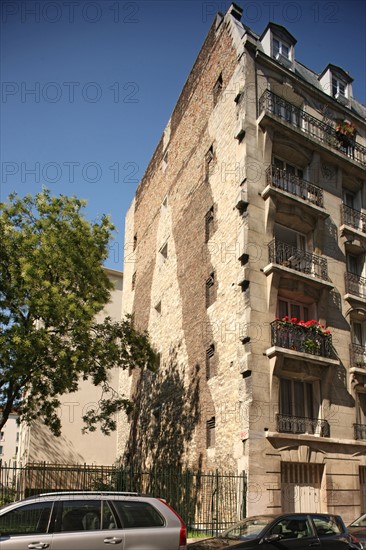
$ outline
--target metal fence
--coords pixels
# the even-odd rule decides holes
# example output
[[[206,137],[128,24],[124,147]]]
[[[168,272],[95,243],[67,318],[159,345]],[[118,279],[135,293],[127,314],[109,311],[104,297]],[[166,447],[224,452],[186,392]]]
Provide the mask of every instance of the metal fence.
[[[185,522],[189,531],[193,533],[197,532],[216,534],[246,516],[246,472],[239,474],[220,472],[207,472],[187,470],[183,471],[158,471],[154,469],[139,472],[115,466],[69,465],[42,463],[33,463],[23,467],[0,463],[0,503],[3,504],[44,492],[65,490],[86,491],[130,491],[163,498],[179,513]]]

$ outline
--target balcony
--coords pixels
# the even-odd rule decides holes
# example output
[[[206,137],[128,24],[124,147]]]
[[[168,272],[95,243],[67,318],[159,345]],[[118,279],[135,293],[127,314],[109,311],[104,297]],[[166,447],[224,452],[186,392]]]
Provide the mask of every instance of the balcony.
[[[293,416],[280,414],[276,414],[277,427],[277,431],[282,433],[299,434],[309,434],[318,435],[322,437],[330,437],[330,428],[329,424],[326,420],[322,420],[310,418]]]
[[[309,327],[282,321],[276,320],[271,323],[271,344],[273,346],[326,358],[330,358],[334,356],[332,345],[332,338],[330,334],[324,333],[313,327]]]
[[[346,295],[350,295],[366,300],[366,278],[357,275],[349,272],[345,273],[345,285]]]
[[[354,368],[360,369],[366,372],[366,351],[365,346],[360,345],[358,344],[352,343],[350,346],[350,357],[351,367]]]
[[[323,189],[299,177],[284,170],[277,168],[272,165],[267,169],[266,174],[267,183],[271,188],[283,191],[301,199],[312,205],[322,208],[324,207],[323,198]]]
[[[320,256],[296,248],[289,244],[274,239],[268,244],[269,254],[269,260],[271,264],[276,264],[311,276],[320,280],[328,282],[329,280],[327,268],[327,260]]]
[[[283,124],[290,125],[292,129],[328,147],[362,166],[366,166],[366,148],[358,143],[353,139],[346,140],[340,137],[334,126],[328,124],[310,115],[303,110],[270,91],[266,90],[259,100],[259,114],[265,113],[275,117]]]
[[[366,440],[366,425],[364,424],[354,424],[354,439],[359,440]]]
[[[361,232],[365,238],[366,236],[366,215],[360,211],[354,209],[342,203],[341,208],[341,226],[347,226],[347,228],[351,228],[357,232]]]

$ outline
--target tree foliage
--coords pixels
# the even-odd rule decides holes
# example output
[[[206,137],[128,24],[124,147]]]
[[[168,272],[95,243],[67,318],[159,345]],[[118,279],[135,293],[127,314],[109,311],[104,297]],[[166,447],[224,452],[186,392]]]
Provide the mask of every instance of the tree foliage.
[[[144,367],[153,368],[155,356],[149,344],[147,335],[139,333],[134,327],[130,317],[118,323],[107,318],[102,322],[96,323],[96,314],[101,311],[109,299],[112,285],[102,265],[108,254],[108,247],[114,227],[106,215],[96,223],[87,222],[82,212],[86,202],[73,197],[53,197],[46,189],[39,194],[21,199],[15,194],[10,196],[8,203],[0,203],[0,407],[0,428],[4,425],[11,411],[17,407],[21,420],[29,422],[39,417],[58,436],[61,432],[61,424],[57,412],[62,394],[77,391],[80,381],[90,379],[94,385],[101,387],[102,394],[97,408],[88,412],[84,418],[86,430],[93,430],[98,422],[103,432],[108,433],[116,427],[113,418],[115,412],[122,409],[128,410],[131,405],[128,400],[110,389],[108,382],[110,369],[117,367],[123,368]]]

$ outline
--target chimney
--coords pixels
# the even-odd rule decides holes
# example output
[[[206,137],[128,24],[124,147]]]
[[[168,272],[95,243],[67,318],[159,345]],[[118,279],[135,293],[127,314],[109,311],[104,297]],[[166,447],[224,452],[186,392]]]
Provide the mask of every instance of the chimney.
[[[228,10],[228,14],[232,15],[236,20],[240,21],[243,13],[243,9],[241,7],[234,3],[232,3]]]

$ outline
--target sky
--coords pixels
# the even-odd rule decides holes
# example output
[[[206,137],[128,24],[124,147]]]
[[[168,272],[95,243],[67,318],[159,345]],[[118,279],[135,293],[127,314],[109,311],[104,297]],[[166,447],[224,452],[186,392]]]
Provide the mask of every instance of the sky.
[[[4,201],[14,190],[21,196],[48,188],[55,195],[75,195],[88,201],[85,216],[91,221],[98,220],[104,214],[109,214],[117,229],[105,266],[119,270],[123,270],[124,219],[140,180],[158,143],[217,11],[226,12],[230,5],[230,1],[176,0],[1,0],[0,71],[1,88],[0,107],[0,153],[1,175],[0,200]],[[330,62],[343,68],[354,78],[353,91],[356,99],[366,105],[366,2],[362,0],[273,0],[237,0],[243,11],[242,21],[260,35],[270,20],[282,25],[297,39],[295,54],[297,60],[319,74]]]

